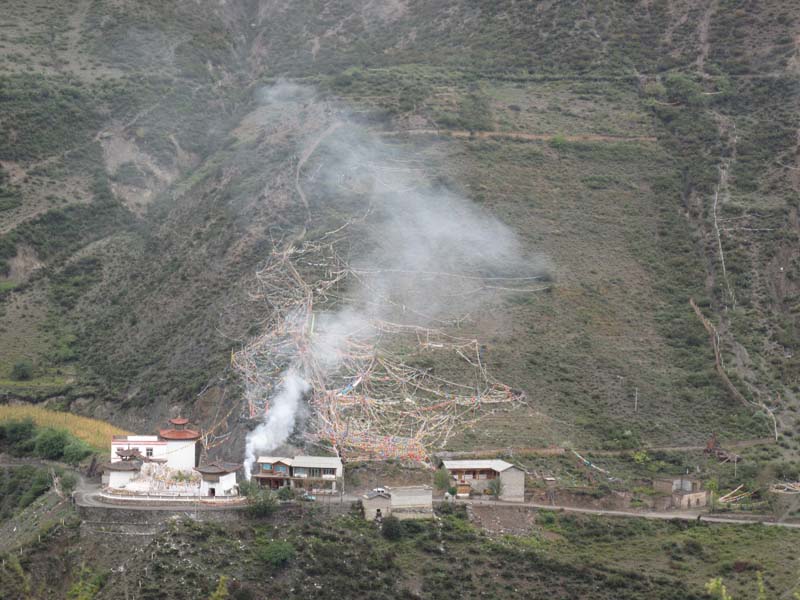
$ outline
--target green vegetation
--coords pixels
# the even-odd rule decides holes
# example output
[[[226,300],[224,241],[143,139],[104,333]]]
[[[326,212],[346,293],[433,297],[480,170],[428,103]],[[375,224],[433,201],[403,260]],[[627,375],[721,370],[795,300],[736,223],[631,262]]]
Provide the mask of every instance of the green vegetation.
[[[246,492],[248,500],[248,505],[247,509],[249,514],[255,518],[263,518],[268,517],[274,513],[278,506],[275,495],[268,489],[262,488],[257,484],[251,483]]]
[[[30,380],[33,376],[33,365],[30,361],[24,360],[26,361],[21,361],[14,364],[11,374],[11,378],[17,381],[25,381]]]
[[[284,566],[292,560],[295,556],[295,550],[291,543],[281,540],[273,540],[260,544],[256,552],[260,560],[269,565],[276,568]]]
[[[489,491],[496,500],[502,495],[503,491],[503,485],[501,479],[496,478],[489,482],[488,487]]]
[[[66,596],[68,600],[93,600],[106,581],[109,575],[107,572],[95,573],[84,564],[81,564],[76,580],[69,589]]]
[[[435,472],[434,477],[434,484],[439,491],[444,491],[448,490],[452,483],[452,478],[449,473],[448,470],[442,467]]]
[[[401,522],[397,517],[391,515],[384,518],[381,527],[382,535],[388,540],[395,541],[399,540],[403,535],[403,526]]]
[[[735,599],[755,597],[757,570],[763,574],[764,588],[770,596],[795,590],[793,563],[797,531],[771,527],[750,527],[592,517],[541,511],[527,533],[516,535],[489,535],[470,523],[462,507],[447,505],[437,521],[402,521],[402,535],[389,540],[374,525],[356,517],[286,519],[279,516],[254,524],[175,521],[127,562],[125,572],[112,572],[99,590],[98,598],[139,579],[146,569],[153,577],[143,577],[139,593],[143,600],[167,595],[172,598],[207,597],[224,588],[231,597],[254,598],[272,595],[289,598],[304,598],[323,590],[332,597],[363,598],[405,598],[421,585],[427,598],[450,598],[456,588],[466,597],[521,598],[544,596],[561,597],[703,599],[705,583],[720,576]],[[180,581],[193,581],[191,590]]]
[[[46,469],[32,466],[21,466],[12,468],[0,468],[0,523],[11,517],[18,511],[28,506],[40,496],[50,489],[51,479]]]
[[[601,5],[574,0],[531,6],[510,0],[438,3],[274,3],[262,6],[181,2],[81,0],[71,3],[9,2],[0,38],[0,393],[25,400],[60,396],[63,408],[114,415],[122,422],[161,415],[166,405],[208,415],[207,406],[239,401],[241,384],[229,376],[230,352],[261,331],[252,317],[265,307],[251,298],[252,275],[277,244],[307,226],[312,236],[364,212],[363,191],[315,179],[315,161],[336,160],[337,147],[321,145],[298,178],[312,202],[311,224],[293,188],[297,160],[339,110],[379,134],[422,128],[438,134],[386,136],[387,144],[413,157],[407,165],[436,186],[464,195],[514,228],[526,253],[545,257],[548,289],[530,294],[501,295],[448,333],[477,338],[491,376],[527,393],[526,404],[487,412],[474,429],[454,429],[450,449],[515,448],[514,459],[537,471],[555,473],[570,489],[601,500],[628,489],[644,504],[650,478],[695,469],[721,494],[743,483],[763,505],[770,482],[799,478],[800,270],[796,161],[797,141],[796,8],[792,2],[647,3],[612,0]],[[308,515],[280,530],[270,522],[280,508],[271,494],[253,489],[252,522],[223,529],[207,524],[177,524],[152,547],[154,573],[134,554],[131,577],[115,571],[107,582],[92,583],[105,566],[81,566],[73,552],[45,555],[64,581],[41,583],[33,558],[42,548],[14,552],[0,570],[0,595],[104,596],[120,581],[146,599],[192,592],[201,596],[453,597],[703,597],[705,582],[721,580],[734,598],[753,597],[755,572],[763,572],[767,595],[791,593],[795,540],[788,531],[586,519],[546,513],[527,536],[489,538],[451,508],[436,526],[400,522],[389,540],[372,526],[345,517],[325,524]],[[61,429],[87,440],[108,439],[98,424],[22,423],[15,417],[0,430],[3,451],[79,462],[88,450]],[[772,424],[760,402],[777,412],[781,426],[779,444],[744,450],[736,472],[698,454],[652,450],[654,446],[701,444],[715,430],[726,440],[766,436]],[[254,102],[259,87],[282,77],[317,89],[297,115],[276,114]],[[631,452],[618,456],[586,453],[616,477],[599,483],[570,457],[521,457],[516,448],[551,444]],[[708,333],[687,302],[691,297],[717,329],[726,373],[749,404],[740,403],[720,381]],[[462,380],[455,363],[430,353],[409,358],[445,379]],[[292,555],[277,567],[266,553],[274,542]],[[327,214],[334,194],[349,194],[340,214]],[[350,252],[366,243],[354,221]],[[437,472],[437,489],[452,483]]]
[[[62,460],[71,464],[77,464],[90,455],[93,451],[91,447],[65,430],[48,428],[40,428],[35,426],[32,419],[20,421],[10,421],[0,424],[0,450],[8,452],[15,456],[34,456],[45,459],[54,460]]]

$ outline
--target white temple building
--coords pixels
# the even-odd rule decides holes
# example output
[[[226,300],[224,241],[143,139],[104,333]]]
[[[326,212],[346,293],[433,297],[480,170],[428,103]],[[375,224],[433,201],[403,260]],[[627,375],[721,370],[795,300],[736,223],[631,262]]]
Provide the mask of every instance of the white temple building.
[[[170,427],[159,430],[158,435],[143,435],[113,436],[111,442],[110,461],[104,465],[103,483],[107,492],[117,495],[139,495],[173,497],[229,497],[238,495],[238,486],[236,480],[236,471],[240,469],[241,464],[227,463],[218,461],[199,465],[202,448],[200,432],[186,427],[190,420],[183,418],[174,418],[169,421]]]

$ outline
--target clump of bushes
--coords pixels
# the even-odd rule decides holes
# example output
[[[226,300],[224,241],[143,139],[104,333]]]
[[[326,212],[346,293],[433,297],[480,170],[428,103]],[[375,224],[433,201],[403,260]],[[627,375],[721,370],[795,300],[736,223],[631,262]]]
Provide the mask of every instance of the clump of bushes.
[[[14,364],[11,374],[11,379],[17,381],[26,381],[32,379],[33,375],[33,364],[28,360],[24,360]]]
[[[256,554],[260,560],[274,567],[281,567],[295,558],[295,549],[293,545],[286,541],[278,540],[274,540],[261,545]]]
[[[37,428],[32,420],[27,419],[20,421],[10,421],[0,425],[0,450],[7,451],[15,456],[33,456],[50,460],[62,460],[71,464],[76,464],[92,454],[92,449],[82,441],[63,430],[50,428]]]
[[[251,516],[255,518],[260,518],[267,517],[273,514],[277,507],[277,502],[275,496],[271,491],[263,489],[257,484],[247,481],[245,485],[240,486],[240,492],[248,498],[248,511]]]
[[[402,538],[403,534],[403,528],[400,520],[396,517],[390,515],[383,520],[381,531],[385,538],[392,541],[396,541]]]

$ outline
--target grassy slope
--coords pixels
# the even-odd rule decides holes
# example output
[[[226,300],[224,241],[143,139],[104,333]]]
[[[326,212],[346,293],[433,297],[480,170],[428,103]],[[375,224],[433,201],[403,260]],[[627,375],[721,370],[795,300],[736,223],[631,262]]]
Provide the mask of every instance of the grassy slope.
[[[775,528],[714,526],[580,517],[542,514],[524,537],[490,537],[459,516],[445,516],[441,523],[411,523],[401,541],[386,541],[372,525],[357,518],[341,518],[327,523],[308,518],[288,524],[223,527],[185,522],[175,524],[129,563],[124,573],[113,574],[99,597],[108,597],[136,583],[144,566],[166,576],[158,581],[143,580],[141,598],[161,597],[165,592],[174,598],[193,597],[198,589],[209,595],[221,575],[229,575],[233,590],[249,590],[254,597],[269,593],[292,598],[310,597],[387,598],[409,597],[450,598],[456,588],[464,598],[573,598],[588,595],[599,598],[701,598],[703,585],[710,577],[723,576],[734,595],[751,595],[755,587],[755,569],[763,570],[769,591],[783,591],[795,585],[793,566],[797,558],[790,549],[796,542],[797,532]],[[286,540],[295,548],[295,556],[283,567],[272,566],[259,557],[273,541]],[[153,550],[155,560],[143,560]]]

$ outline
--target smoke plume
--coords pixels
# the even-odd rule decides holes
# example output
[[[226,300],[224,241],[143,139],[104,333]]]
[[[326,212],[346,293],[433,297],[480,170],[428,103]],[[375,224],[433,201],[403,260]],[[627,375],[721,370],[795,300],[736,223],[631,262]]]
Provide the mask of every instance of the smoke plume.
[[[294,370],[290,370],[284,374],[282,385],[270,404],[270,410],[264,422],[251,431],[247,437],[244,467],[246,478],[250,479],[252,466],[256,459],[256,451],[270,451],[285,443],[293,429],[303,395],[309,391],[310,387]]]
[[[428,180],[425,162],[397,144],[386,143],[339,114],[340,125],[329,127],[330,116],[317,129],[332,132],[326,139],[313,139],[297,152],[307,164],[302,172],[298,164],[296,181],[304,188],[314,224],[320,232],[338,217],[364,215],[348,223],[348,269],[352,272],[340,300],[332,310],[316,309],[299,328],[312,333],[310,348],[299,348],[286,333],[270,337],[268,368],[253,361],[246,393],[254,398],[267,388],[265,371],[273,370],[278,363],[284,364],[281,384],[270,401],[266,420],[248,435],[245,466],[248,476],[257,452],[268,452],[285,443],[294,428],[303,395],[322,379],[333,377],[342,364],[342,345],[345,339],[374,339],[378,334],[374,326],[376,319],[403,324],[446,326],[479,309],[501,286],[511,281],[528,283],[541,277],[541,260],[524,259],[517,238],[505,224],[467,199]],[[281,113],[291,119],[304,116],[314,102],[312,90],[285,82],[261,91],[261,102],[279,106]],[[299,313],[293,310],[284,321],[296,321]],[[297,321],[280,327],[298,331]]]

